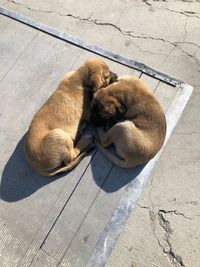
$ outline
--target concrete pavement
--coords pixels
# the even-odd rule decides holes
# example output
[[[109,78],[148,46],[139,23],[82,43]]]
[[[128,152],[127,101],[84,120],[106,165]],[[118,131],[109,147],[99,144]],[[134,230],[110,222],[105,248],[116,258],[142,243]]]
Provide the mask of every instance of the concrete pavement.
[[[199,227],[200,221],[200,184],[199,180],[200,166],[200,136],[199,104],[200,100],[200,1],[184,0],[170,1],[150,1],[146,0],[142,1],[127,0],[119,1],[76,1],[76,5],[72,0],[43,1],[19,0],[0,0],[0,5],[18,12],[78,37],[82,39],[144,63],[159,70],[183,80],[194,86],[194,92],[178,124],[141,196],[137,206],[132,213],[118,241],[108,262],[107,267],[117,266],[140,267],[158,266],[159,267],[178,266],[198,267],[200,255],[200,231]]]

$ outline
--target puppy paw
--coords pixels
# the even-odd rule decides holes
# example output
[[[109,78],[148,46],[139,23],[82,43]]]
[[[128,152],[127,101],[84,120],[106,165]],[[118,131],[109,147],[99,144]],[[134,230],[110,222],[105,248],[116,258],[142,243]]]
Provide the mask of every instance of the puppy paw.
[[[87,147],[91,145],[93,140],[93,135],[89,134],[86,134],[82,136],[82,138],[84,142],[84,146]]]
[[[102,138],[101,143],[103,147],[106,147],[110,145],[110,142],[108,138]]]

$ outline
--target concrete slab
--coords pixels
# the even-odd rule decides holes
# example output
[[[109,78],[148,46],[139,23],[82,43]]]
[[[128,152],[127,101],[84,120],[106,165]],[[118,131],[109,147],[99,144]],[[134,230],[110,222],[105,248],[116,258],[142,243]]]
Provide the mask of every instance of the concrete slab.
[[[1,68],[6,70],[0,80],[1,95],[3,100],[0,108],[2,129],[1,136],[2,149],[1,154],[1,199],[0,203],[1,217],[1,225],[0,232],[2,236],[0,252],[2,266],[63,266],[67,265],[76,266],[85,266],[95,248],[97,242],[125,190],[125,185],[140,174],[133,169],[128,172],[115,167],[98,152],[94,151],[81,162],[76,169],[59,179],[46,179],[35,174],[24,159],[23,146],[24,135],[33,115],[42,103],[46,100],[61,78],[66,72],[76,68],[88,58],[94,56],[94,54],[83,50],[18,22],[12,20],[2,33],[1,45],[2,49],[2,58],[10,58],[10,61],[1,61]],[[162,85],[161,81],[106,59],[112,69],[120,75],[127,74],[133,74],[139,76],[155,91]],[[162,103],[167,105],[166,110],[171,104],[162,92]],[[169,85],[170,91],[176,92],[183,89]],[[7,22],[7,18],[1,16],[1,20]],[[174,96],[170,94],[173,101]]]
[[[1,4],[12,9],[84,39],[120,53],[125,56],[132,58],[186,81],[194,86],[194,93],[170,141],[161,158],[162,164],[157,166],[151,179],[142,195],[141,202],[146,202],[152,212],[152,207],[149,203],[149,191],[157,209],[175,210],[186,215],[190,214],[193,219],[187,223],[187,227],[183,224],[177,223],[178,227],[173,228],[173,234],[176,238],[176,247],[173,238],[171,243],[174,253],[181,257],[184,266],[199,266],[199,252],[200,248],[199,237],[193,243],[191,236],[199,235],[197,230],[199,210],[199,185],[198,181],[199,165],[199,134],[200,130],[199,115],[199,92],[200,84],[199,79],[200,65],[199,38],[200,8],[199,1],[131,1],[127,0],[110,2],[104,1],[99,5],[99,1],[86,2],[76,1],[76,6],[70,1],[58,1],[54,2],[44,1],[0,1]],[[154,227],[149,218],[149,223],[145,220],[141,234],[136,238],[137,230],[143,219],[139,214],[140,207],[137,207],[120,238],[108,266],[132,266],[169,266],[182,264],[175,261],[176,257],[169,258],[167,253],[163,253],[163,249],[157,250],[157,246],[152,244],[158,243],[154,234],[155,242],[146,242],[146,237],[150,235],[149,230],[153,231]],[[174,215],[175,222],[178,215],[172,213],[169,222]],[[118,256],[124,254],[123,261],[119,261]],[[184,218],[181,214],[178,218],[183,222]],[[163,231],[158,236],[161,240],[163,237]],[[142,254],[139,249],[142,244]]]

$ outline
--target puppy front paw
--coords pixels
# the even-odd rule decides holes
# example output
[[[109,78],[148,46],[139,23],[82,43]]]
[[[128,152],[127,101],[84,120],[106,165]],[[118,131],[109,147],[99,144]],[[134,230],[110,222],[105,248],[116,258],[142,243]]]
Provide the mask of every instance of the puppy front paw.
[[[93,139],[93,135],[89,134],[86,134],[82,136],[82,138],[84,141],[86,147],[92,144]]]
[[[104,137],[101,139],[101,143],[103,147],[108,147],[110,144],[109,138],[105,137]]]

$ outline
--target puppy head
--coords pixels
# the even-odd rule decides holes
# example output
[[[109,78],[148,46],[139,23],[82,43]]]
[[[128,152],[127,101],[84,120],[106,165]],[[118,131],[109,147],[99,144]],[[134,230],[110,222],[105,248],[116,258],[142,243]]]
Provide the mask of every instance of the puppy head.
[[[104,89],[100,90],[95,93],[92,102],[91,109],[91,121],[94,126],[98,127],[102,126],[106,124],[114,124],[122,119],[124,114],[126,113],[127,109],[124,103],[118,99],[114,96],[105,91],[108,89]]]
[[[91,88],[93,93],[102,88],[103,87],[105,87],[114,82],[117,81],[118,76],[110,70],[108,66],[105,62],[100,59],[96,58],[90,58],[92,59],[88,59],[85,63],[85,65],[88,71],[88,74],[87,81],[85,81],[86,86],[90,88]]]

